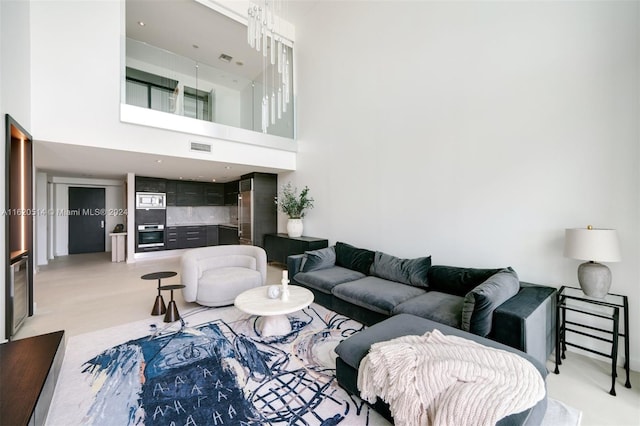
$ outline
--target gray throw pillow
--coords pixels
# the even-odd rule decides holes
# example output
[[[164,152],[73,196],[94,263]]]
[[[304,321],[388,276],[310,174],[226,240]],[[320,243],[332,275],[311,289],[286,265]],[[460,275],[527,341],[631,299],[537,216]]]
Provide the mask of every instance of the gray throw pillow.
[[[511,267],[503,269],[491,276],[482,283],[467,293],[464,299],[462,314],[462,329],[477,335],[485,337],[489,334],[492,328],[492,320],[494,310],[503,303],[518,293],[519,289],[519,279],[515,271]]]
[[[431,264],[431,256],[412,259],[402,259],[380,252],[375,252],[374,261],[371,267],[371,274],[378,277],[389,280],[417,287],[428,288],[427,276],[427,272]]]
[[[303,272],[310,272],[316,270],[324,269],[332,267],[335,265],[336,258],[334,246],[326,248],[310,251],[305,252],[305,256],[303,260],[303,264],[301,270]]]

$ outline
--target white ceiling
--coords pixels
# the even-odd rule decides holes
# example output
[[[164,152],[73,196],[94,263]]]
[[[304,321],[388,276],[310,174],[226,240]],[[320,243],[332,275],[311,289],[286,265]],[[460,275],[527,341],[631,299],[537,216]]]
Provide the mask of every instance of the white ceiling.
[[[237,179],[241,175],[253,172],[262,172],[277,173],[283,170],[235,164],[224,163],[207,160],[200,160],[169,156],[165,156],[75,145],[34,141],[35,161],[39,171],[50,173],[57,176],[108,179],[123,179],[129,171],[142,176],[158,177],[189,180],[225,182]]]
[[[246,39],[246,26],[221,15],[193,0],[126,0],[126,18],[127,36],[174,52],[225,71],[251,79],[261,67],[262,56],[248,46]],[[65,144],[36,141],[34,145],[36,169],[58,176],[122,179],[129,171],[144,176],[164,177],[174,179],[180,178],[224,182],[235,179],[241,175],[255,171],[277,173],[281,170],[242,165],[164,156]],[[217,59],[221,53],[233,56],[231,63],[225,63]],[[314,2],[297,2],[305,11]],[[144,21],[144,27],[139,25],[138,21]],[[236,65],[237,61],[243,62],[242,66]]]

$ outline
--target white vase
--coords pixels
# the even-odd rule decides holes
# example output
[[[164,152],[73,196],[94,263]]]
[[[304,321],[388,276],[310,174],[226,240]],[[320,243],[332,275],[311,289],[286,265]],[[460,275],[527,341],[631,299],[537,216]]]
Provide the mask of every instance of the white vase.
[[[303,224],[302,219],[297,218],[299,219],[289,218],[287,224],[287,232],[289,237],[298,237],[302,236],[303,230]]]

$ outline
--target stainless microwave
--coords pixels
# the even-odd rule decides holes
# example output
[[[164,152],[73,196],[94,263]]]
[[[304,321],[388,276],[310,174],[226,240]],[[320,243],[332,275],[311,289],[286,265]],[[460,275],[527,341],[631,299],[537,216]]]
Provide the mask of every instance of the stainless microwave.
[[[166,193],[156,193],[140,192],[136,192],[136,209],[166,209]]]

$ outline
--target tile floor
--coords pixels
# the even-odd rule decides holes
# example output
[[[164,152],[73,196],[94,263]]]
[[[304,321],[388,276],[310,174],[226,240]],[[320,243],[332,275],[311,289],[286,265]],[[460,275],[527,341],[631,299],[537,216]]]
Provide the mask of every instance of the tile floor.
[[[156,281],[144,281],[139,278],[146,273],[168,270],[180,272],[179,257],[140,261],[132,264],[111,262],[110,253],[96,253],[61,257],[40,268],[34,279],[36,314],[27,320],[18,333],[16,339],[63,329],[70,336],[148,318],[156,295]],[[633,372],[631,380],[633,389],[624,388],[624,370],[618,369],[617,397],[609,396],[610,379],[608,363],[570,351],[559,375],[549,374],[547,381],[550,396],[583,411],[582,426],[597,426],[640,425],[640,373]],[[268,283],[280,283],[281,269],[270,265],[268,269]],[[184,302],[178,290],[175,297],[179,310],[185,312],[198,305]],[[163,284],[177,284],[181,281],[179,276],[163,280]],[[553,362],[548,362],[548,368],[553,370]],[[164,300],[168,302],[168,293]]]

